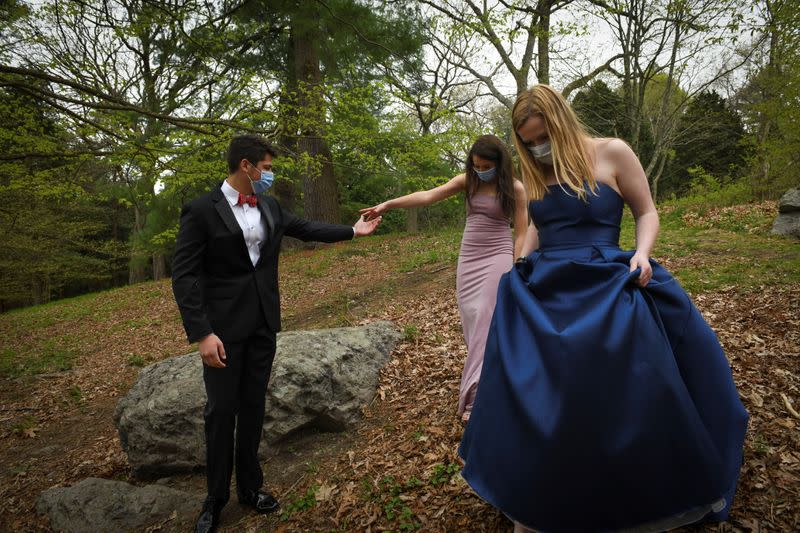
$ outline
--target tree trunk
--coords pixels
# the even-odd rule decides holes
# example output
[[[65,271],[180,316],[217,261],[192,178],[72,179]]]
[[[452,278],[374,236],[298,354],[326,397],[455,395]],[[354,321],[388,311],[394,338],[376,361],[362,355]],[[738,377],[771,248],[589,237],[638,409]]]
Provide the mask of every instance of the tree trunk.
[[[158,280],[167,277],[167,272],[166,259],[163,253],[157,253],[152,255],[152,260],[153,280]]]
[[[770,163],[764,148],[769,138],[772,124],[770,119],[763,111],[759,116],[757,135],[757,169],[755,179],[755,183],[751,184],[751,189],[762,200],[769,197]],[[775,97],[771,88],[772,78],[778,65],[776,59],[779,34],[775,26],[774,17],[774,5],[768,2],[767,5],[770,16],[769,44],[767,69],[768,81],[761,96],[763,101],[769,101]]]
[[[418,233],[418,208],[409,208],[405,210],[406,212],[406,231],[409,233]]]
[[[668,158],[668,154],[664,152],[661,156],[659,164],[658,169],[651,179],[651,192],[653,200],[656,204],[658,201],[658,186],[661,175],[662,176],[665,165]]]
[[[130,238],[131,242],[129,265],[129,270],[128,283],[131,284],[142,282],[146,279],[146,259],[139,248],[138,239],[144,226],[143,216],[138,206],[134,206],[134,227]]]
[[[46,274],[42,274],[34,273],[31,277],[31,304],[37,305],[49,302],[49,276]]]
[[[145,281],[147,276],[146,269],[143,263],[141,262],[143,258],[137,254],[136,250],[134,249],[130,260],[129,269],[128,284],[133,284]]]
[[[315,47],[318,37],[312,29],[292,27],[292,36],[296,77],[298,89],[298,111],[300,123],[300,137],[297,144],[300,167],[303,171],[303,186],[305,218],[336,223],[340,221],[338,198],[338,190],[331,159],[331,153],[323,138],[325,119],[324,101],[322,97],[322,78],[319,55]]]
[[[537,62],[538,60],[537,73],[538,83],[545,84],[550,84],[549,73],[549,68],[550,64],[549,57],[549,36],[550,15],[552,7],[552,0],[540,0],[537,4],[537,10],[539,13],[539,17],[537,25],[537,39],[538,53]]]
[[[282,127],[279,143],[281,148],[287,155],[292,157],[296,155],[297,149],[297,133],[299,128],[298,117],[297,86],[297,78],[293,34],[289,38],[286,67],[287,68],[285,85],[280,92],[278,107],[278,119],[277,123]]]

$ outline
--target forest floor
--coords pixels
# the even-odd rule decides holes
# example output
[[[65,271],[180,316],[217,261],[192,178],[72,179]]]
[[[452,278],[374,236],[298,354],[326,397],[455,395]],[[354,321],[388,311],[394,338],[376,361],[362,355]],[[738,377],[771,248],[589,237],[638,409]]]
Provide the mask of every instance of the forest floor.
[[[460,477],[457,450],[462,430],[455,413],[460,372],[466,355],[455,297],[455,271],[461,229],[448,229],[430,233],[380,236],[320,248],[286,252],[280,261],[284,329],[306,329],[358,324],[381,319],[393,319],[404,335],[382,373],[376,398],[364,410],[364,419],[353,431],[342,434],[306,434],[274,447],[264,467],[268,485],[282,501],[282,512],[269,517],[256,516],[231,503],[223,515],[223,531],[510,531],[510,521],[472,493]],[[117,400],[132,386],[142,366],[189,351],[167,280],[67,299],[0,315],[0,531],[49,531],[48,521],[35,513],[36,498],[46,488],[72,484],[88,476],[134,481],[112,420]],[[800,243],[767,234],[776,211],[774,202],[715,208],[666,205],[661,208],[662,233],[654,256],[681,281],[718,335],[729,358],[741,398],[751,416],[745,443],[745,460],[729,523],[695,527],[692,531],[800,531],[800,389]],[[168,482],[197,494],[199,508],[203,494],[203,475],[179,476]],[[150,530],[187,531],[193,517],[180,517]],[[629,215],[623,227],[623,246],[631,246],[633,229]]]

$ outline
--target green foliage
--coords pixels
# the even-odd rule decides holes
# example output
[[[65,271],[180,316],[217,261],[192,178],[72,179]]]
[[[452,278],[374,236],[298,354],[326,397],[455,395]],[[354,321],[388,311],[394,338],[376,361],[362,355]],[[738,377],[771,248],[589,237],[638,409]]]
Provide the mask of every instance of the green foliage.
[[[691,99],[678,123],[678,129],[681,133],[674,145],[674,156],[670,161],[659,183],[659,194],[660,198],[693,194],[692,190],[696,177],[691,168],[701,168],[720,185],[741,179],[749,152],[744,140],[745,132],[742,120],[739,114],[735,112],[721,96],[714,92],[704,92]]]
[[[753,134],[749,139],[752,152],[748,160],[750,164],[750,178],[755,194],[764,198],[777,198],[787,189],[800,183],[800,75],[800,14],[796,2],[781,0],[763,4],[763,26],[757,29],[765,36],[766,49],[754,69],[749,73],[747,84],[739,92],[746,123]]]
[[[38,427],[39,422],[36,417],[32,416],[26,416],[19,422],[13,425],[12,430],[16,433],[23,433],[27,430],[34,430]]]
[[[588,88],[578,92],[573,99],[572,105],[582,122],[595,135],[603,137],[623,137],[624,123],[622,119],[624,115],[624,106],[622,98],[618,92],[611,89],[605,82],[599,80],[591,83]]]
[[[462,159],[475,136],[492,131],[511,144],[510,118],[506,107],[476,105],[473,115],[456,103],[472,92],[470,76],[462,72],[448,94],[438,93],[423,49],[425,29],[442,21],[422,12],[416,3],[331,0],[313,5],[286,0],[246,2],[232,11],[228,3],[181,0],[166,10],[154,3],[134,1],[130,10],[122,0],[26,3],[15,0],[0,5],[0,59],[9,65],[26,64],[36,71],[78,82],[84,86],[2,74],[0,152],[20,157],[0,161],[0,271],[0,310],[168,274],[181,205],[216,186],[226,176],[225,149],[232,134],[261,132],[280,147],[273,193],[289,210],[303,215],[318,176],[330,161],[344,222],[356,221],[360,209],[409,192],[437,187],[464,169]],[[689,100],[681,85],[651,71],[643,94],[637,150],[645,165],[655,150],[653,134],[665,89],[671,92],[666,112],[681,116],[677,129],[685,133],[675,142],[659,186],[659,196],[717,198],[750,167],[749,195],[775,196],[799,180],[800,134],[797,10],[786,1],[771,3],[762,30],[773,37],[770,51],[757,62],[737,100],[745,121],[717,93],[702,93]],[[595,81],[574,96],[574,108],[596,134],[631,139],[633,134],[622,88]],[[417,224],[422,231],[462,226],[465,212],[462,196],[409,212],[398,210],[386,213],[377,233],[392,233]],[[456,262],[457,242],[436,246],[405,252],[397,268],[407,273],[426,266]],[[513,38],[523,35],[522,12],[499,8],[488,10],[489,22]],[[474,37],[474,27],[443,21],[447,38]],[[550,35],[578,35],[589,30],[573,23],[553,23]],[[298,145],[303,137],[318,139],[325,149],[312,154]],[[334,257],[308,267],[308,276],[325,276]],[[431,111],[425,119],[413,111],[419,103]],[[302,74],[304,53],[315,67]]]
[[[800,251],[794,239],[770,235],[770,229],[776,214],[774,204],[768,202],[759,204],[746,203],[752,198],[751,186],[743,180],[723,187],[713,183],[706,187],[698,180],[695,187],[696,194],[660,204],[659,209],[661,224],[660,234],[653,254],[656,259],[669,259],[671,271],[683,286],[692,293],[735,287],[742,291],[754,290],[763,285],[779,285],[800,283]],[[634,248],[634,220],[627,209],[622,224],[621,246],[626,249]]]
[[[359,208],[375,205],[387,199],[419,190],[429,189],[444,183],[462,169],[443,158],[455,143],[461,144],[473,134],[455,125],[439,133],[423,134],[417,131],[417,125],[407,114],[383,111],[387,88],[379,83],[331,94],[333,103],[329,139],[338,180],[343,217],[348,221],[357,219]],[[426,228],[455,223],[463,216],[463,198],[451,198],[435,205],[418,209],[420,228]],[[403,229],[406,224],[406,215],[401,209],[385,214],[377,233],[386,233]]]
[[[424,486],[423,482],[413,475],[405,484],[393,476],[385,476],[378,481],[377,486],[373,486],[368,480],[362,478],[362,488],[363,498],[380,503],[385,517],[389,521],[400,531],[411,531],[422,528],[422,524],[417,519],[413,512],[406,502],[412,498],[405,493],[412,492],[418,488]]]
[[[428,265],[445,264],[456,264],[458,257],[458,249],[457,245],[460,240],[460,233],[455,233],[452,229],[443,235],[438,235],[434,234],[429,236],[420,241],[414,242],[405,252],[404,257],[398,262],[398,270],[401,272],[412,272]]]
[[[459,474],[461,467],[456,463],[444,463],[435,465],[432,473],[429,479],[430,484],[436,486],[450,481],[455,476]]]
[[[21,157],[0,162],[0,229],[4,237],[0,242],[0,309],[25,304],[46,302],[52,297],[72,291],[101,288],[111,281],[125,252],[124,245],[113,238],[112,229],[116,223],[115,215],[98,191],[95,179],[100,169],[90,157],[41,159]],[[65,145],[75,145],[53,115],[40,105],[20,93],[0,89],[0,120],[6,126],[0,130],[0,153],[19,154],[57,152]]]
[[[687,169],[690,177],[690,183],[689,192],[691,196],[705,196],[714,194],[719,192],[721,188],[719,179],[706,171],[703,167],[698,165]]]
[[[631,129],[630,118],[626,110],[622,87],[611,88],[604,82],[599,80],[591,83],[587,88],[580,91],[574,97],[573,106],[580,119],[588,128],[591,134],[603,137],[615,137],[623,139],[630,143],[633,136]],[[654,150],[653,141],[652,121],[656,118],[657,109],[654,104],[659,95],[663,95],[663,91],[666,86],[665,81],[647,90],[646,97],[648,104],[643,113],[639,135],[637,154],[644,165],[651,158]],[[650,116],[644,116],[645,111],[654,114]]]
[[[312,508],[316,505],[316,497],[319,487],[317,484],[312,484],[304,494],[285,504],[280,516],[281,520],[287,520],[294,513],[305,511]]]
[[[675,115],[680,113],[688,99],[686,91],[673,78],[671,86],[668,85],[668,74],[662,73],[654,76],[649,81],[646,87],[643,103],[642,101],[644,115],[647,120],[644,125],[648,122],[654,122],[660,119],[663,111],[666,115]],[[667,98],[666,108],[663,107],[665,93],[668,93]]]
[[[78,406],[82,406],[85,405],[85,400],[83,392],[79,386],[73,386],[68,389],[68,395],[71,402]]]
[[[0,353],[0,376],[11,379],[19,378],[23,376],[31,376],[40,374],[64,371],[72,368],[77,354],[68,344],[68,339],[62,338],[54,338],[43,342],[34,353],[22,353],[10,348],[3,349]]]
[[[717,178],[703,171],[702,167],[694,167],[694,178],[691,185],[691,193],[675,200],[665,203],[662,207],[669,209],[685,210],[689,209],[703,212],[714,207],[724,207],[748,203],[752,198],[752,193],[748,184],[744,181],[739,181],[726,185],[720,184]]]
[[[414,341],[418,337],[419,333],[418,328],[414,325],[409,324],[404,327],[404,339],[409,342]]]
[[[136,354],[138,355],[133,355],[129,356],[128,360],[128,364],[132,366],[141,368],[146,365],[146,360],[143,356]]]

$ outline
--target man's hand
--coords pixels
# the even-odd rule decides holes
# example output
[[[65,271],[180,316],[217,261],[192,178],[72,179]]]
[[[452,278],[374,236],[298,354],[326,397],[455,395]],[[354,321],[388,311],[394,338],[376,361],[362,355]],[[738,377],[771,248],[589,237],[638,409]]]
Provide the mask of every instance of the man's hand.
[[[219,368],[225,368],[226,355],[222,341],[216,335],[212,333],[202,339],[199,344],[199,351],[204,364],[210,367]]]
[[[382,217],[378,216],[368,221],[365,219],[363,214],[359,219],[353,227],[355,231],[355,236],[366,236],[372,234],[382,219]]]

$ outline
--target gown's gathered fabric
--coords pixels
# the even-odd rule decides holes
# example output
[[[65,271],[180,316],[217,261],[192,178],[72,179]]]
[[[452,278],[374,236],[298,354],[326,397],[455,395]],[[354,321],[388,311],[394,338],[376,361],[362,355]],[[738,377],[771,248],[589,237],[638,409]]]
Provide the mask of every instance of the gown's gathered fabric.
[[[681,286],[665,269],[652,260],[653,278],[644,289],[635,284],[640,270],[629,272],[632,253],[617,247],[623,200],[612,187],[602,184],[584,201],[559,186],[551,186],[543,199],[529,203],[530,214],[539,231],[540,247],[501,278],[475,403],[459,451],[465,462],[463,476],[478,495],[527,527],[549,532],[632,531],[660,531],[701,520],[724,520],[730,508],[742,460],[742,448],[748,416],[739,399],[728,361],[715,335]]]
[[[463,370],[459,393],[458,414],[471,410],[482,366],[486,339],[494,309],[498,285],[501,275],[509,270],[513,263],[513,247],[509,223],[502,210],[500,199],[496,195],[476,194],[467,202],[467,216],[457,266],[457,295],[463,331],[468,353]]]

